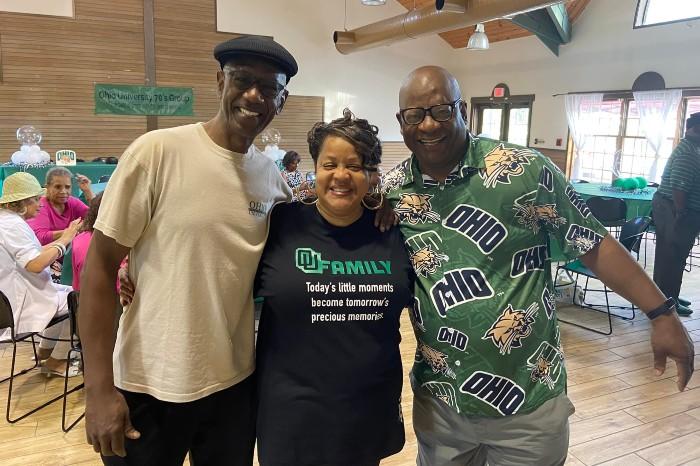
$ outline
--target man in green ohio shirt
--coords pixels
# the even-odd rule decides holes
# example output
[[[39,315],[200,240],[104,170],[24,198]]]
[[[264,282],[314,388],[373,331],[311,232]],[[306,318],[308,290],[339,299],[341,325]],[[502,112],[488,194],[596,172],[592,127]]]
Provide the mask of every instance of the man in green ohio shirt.
[[[412,376],[414,392],[414,425],[419,445],[418,465],[489,464],[564,464],[568,446],[568,417],[574,409],[565,394],[566,372],[555,311],[549,245],[554,240],[568,259],[579,258],[614,290],[627,297],[645,312],[663,308],[667,301],[645,273],[618,242],[609,236],[555,165],[536,151],[504,142],[469,135],[466,125],[467,109],[456,80],[443,68],[425,66],[412,72],[404,82],[399,95],[400,111],[396,114],[411,157],[383,177],[384,189],[397,215],[417,277],[412,321],[418,345]],[[680,375],[679,390],[684,388],[692,372],[693,346],[676,313],[667,313],[653,320],[652,339],[657,368],[664,367],[667,355],[677,361]]]

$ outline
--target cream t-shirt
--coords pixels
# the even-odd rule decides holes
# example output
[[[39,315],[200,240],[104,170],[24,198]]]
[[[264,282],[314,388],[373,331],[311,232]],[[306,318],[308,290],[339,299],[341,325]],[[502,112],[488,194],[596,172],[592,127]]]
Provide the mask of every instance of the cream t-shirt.
[[[193,401],[236,384],[254,371],[254,334],[253,281],[267,235],[269,214],[275,203],[288,201],[292,194],[273,163],[252,145],[247,154],[234,153],[217,146],[199,123],[150,132],[137,139],[124,153],[106,188],[95,228],[130,249],[129,274],[136,286],[134,298],[121,317],[113,359],[115,385],[124,390],[149,394],[160,400],[174,402]]]

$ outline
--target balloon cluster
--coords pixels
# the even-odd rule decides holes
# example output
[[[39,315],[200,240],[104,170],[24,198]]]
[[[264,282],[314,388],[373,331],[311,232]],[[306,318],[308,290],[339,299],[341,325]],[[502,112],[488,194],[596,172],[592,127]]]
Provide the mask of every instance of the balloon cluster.
[[[50,163],[50,155],[45,151],[42,150],[38,144],[42,141],[42,135],[37,129],[32,126],[23,126],[17,129],[16,136],[21,146],[19,151],[14,152],[11,158],[11,162],[16,165],[44,165]]]
[[[613,186],[619,188],[623,190],[630,190],[641,189],[646,188],[648,184],[647,180],[643,177],[633,177],[629,178],[618,178],[613,182]]]
[[[273,128],[268,128],[261,134],[261,139],[265,147],[263,154],[270,158],[272,160],[278,162],[278,166],[282,169],[281,165],[281,161],[286,152],[278,147],[278,146],[281,141],[281,135],[279,131]]]

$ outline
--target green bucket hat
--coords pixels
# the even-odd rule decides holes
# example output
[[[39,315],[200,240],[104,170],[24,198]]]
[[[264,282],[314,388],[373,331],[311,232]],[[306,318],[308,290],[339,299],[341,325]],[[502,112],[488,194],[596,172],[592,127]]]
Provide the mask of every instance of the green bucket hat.
[[[11,175],[4,180],[2,188],[2,195],[0,198],[0,204],[5,204],[18,201],[45,194],[46,191],[34,176],[25,172],[18,172]]]

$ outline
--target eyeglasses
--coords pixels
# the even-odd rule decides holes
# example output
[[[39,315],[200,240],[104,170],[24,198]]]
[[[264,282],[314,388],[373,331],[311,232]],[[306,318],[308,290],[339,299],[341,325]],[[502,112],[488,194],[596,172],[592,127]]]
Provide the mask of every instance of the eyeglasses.
[[[400,114],[403,121],[408,125],[416,125],[420,124],[428,113],[431,115],[432,119],[438,122],[444,122],[450,120],[453,116],[456,105],[462,101],[461,98],[450,103],[440,104],[425,108],[418,107],[416,108],[408,108],[400,110]]]
[[[246,91],[255,86],[265,99],[275,99],[285,88],[285,86],[278,82],[266,81],[259,78],[248,72],[241,70],[228,69],[224,70],[230,75],[233,84],[239,91]]]

